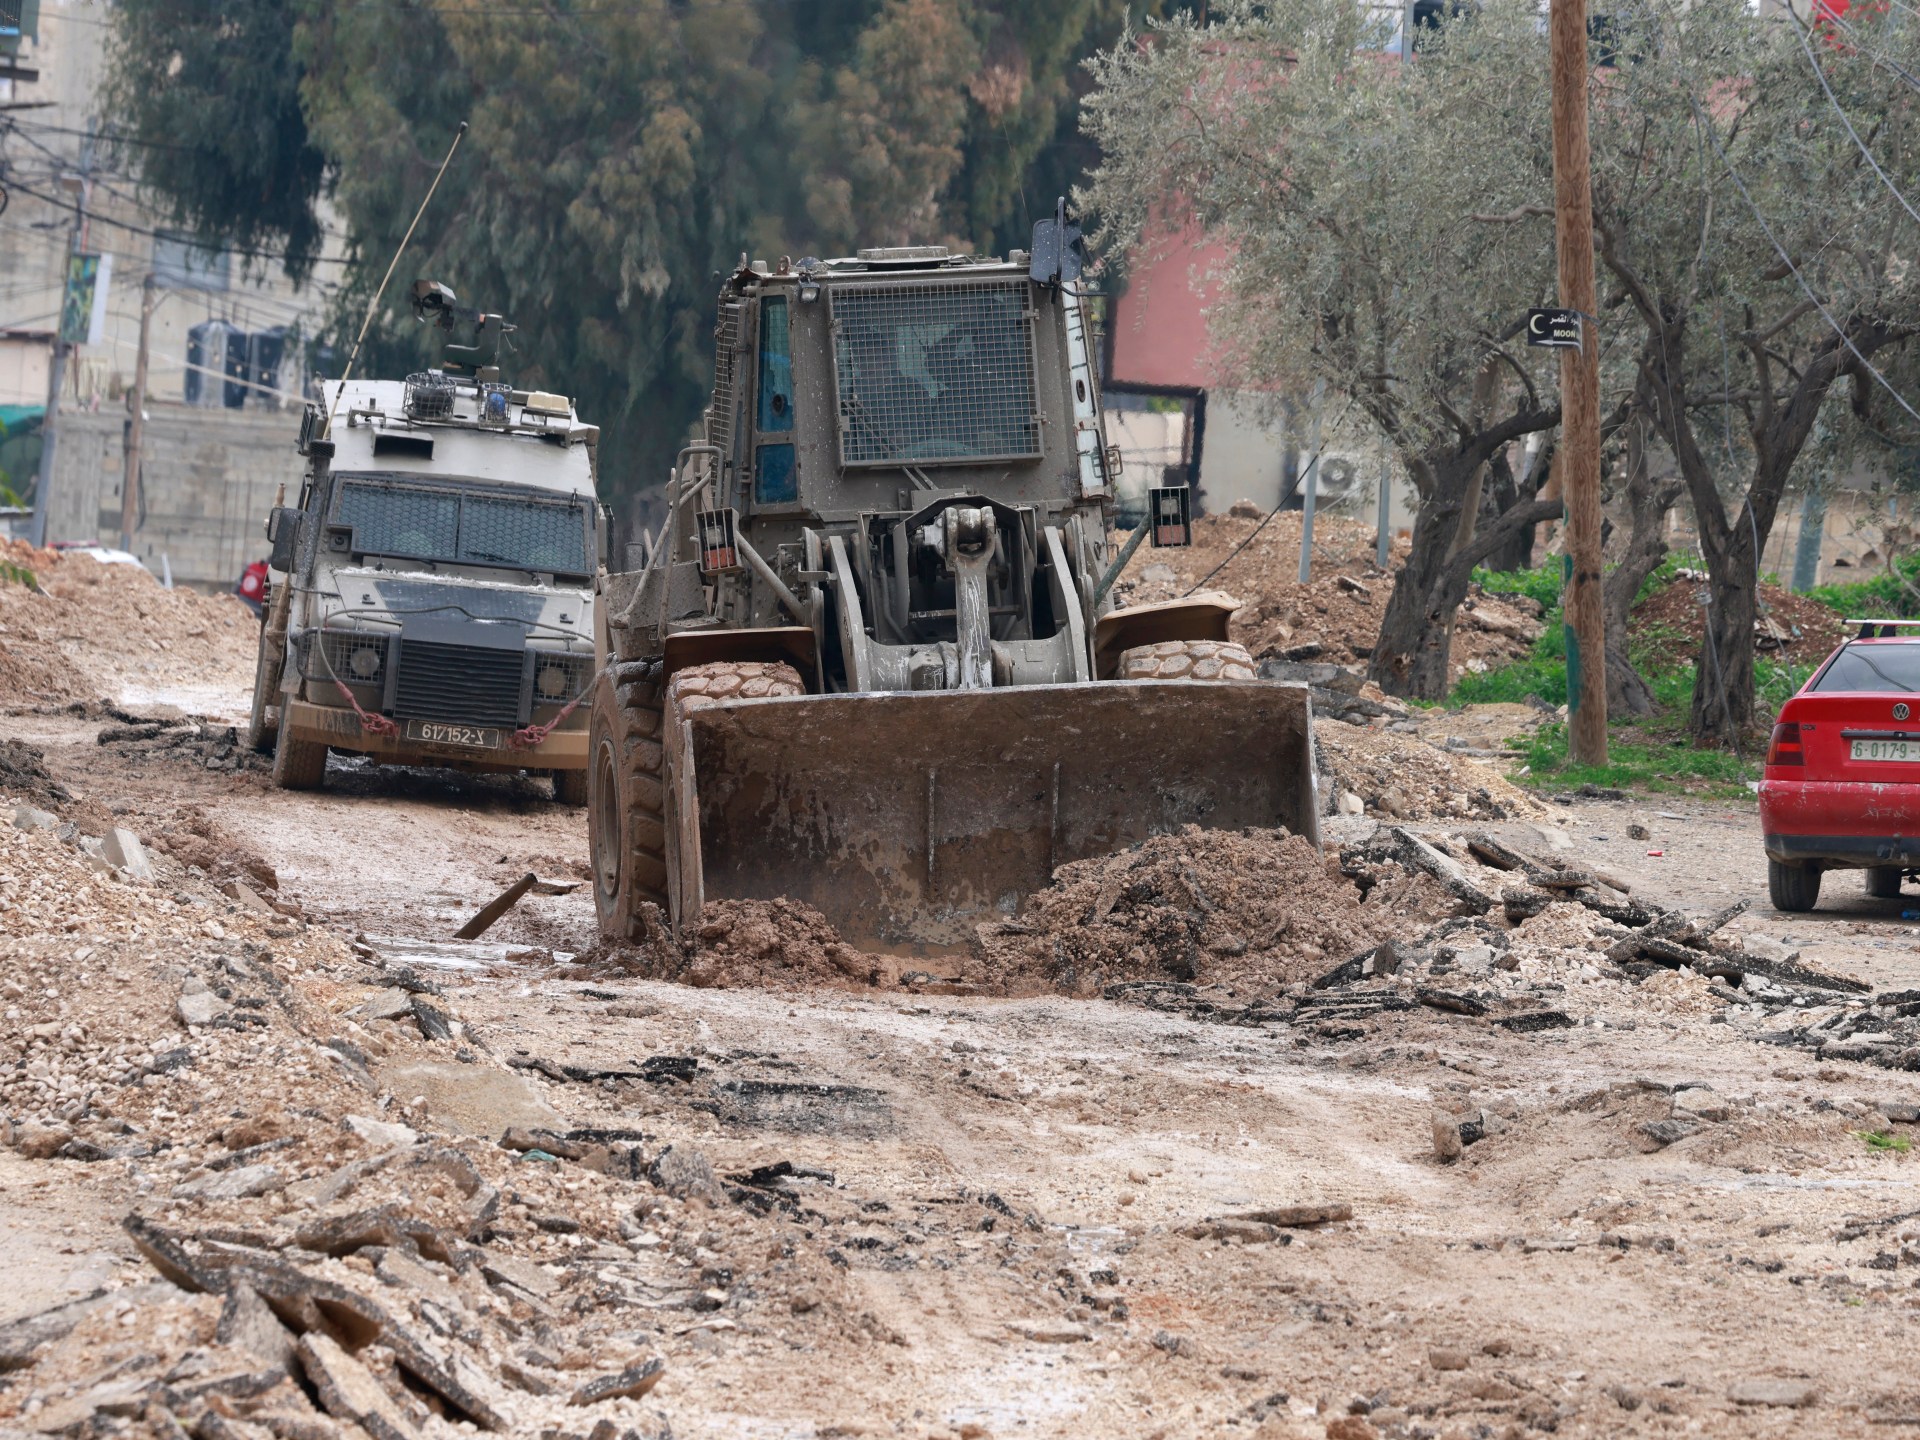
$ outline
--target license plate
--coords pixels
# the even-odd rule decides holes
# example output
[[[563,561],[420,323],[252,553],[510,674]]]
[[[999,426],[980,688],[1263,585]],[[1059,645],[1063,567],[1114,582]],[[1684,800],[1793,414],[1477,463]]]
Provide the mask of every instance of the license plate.
[[[405,735],[407,739],[428,743],[476,748],[497,748],[501,742],[501,731],[496,728],[487,728],[418,720],[411,720],[406,723]],[[1920,746],[1916,746],[1916,759],[1920,759]]]
[[[1851,743],[1850,758],[1857,761],[1894,762],[1920,763],[1920,741],[1897,739],[1853,739]]]

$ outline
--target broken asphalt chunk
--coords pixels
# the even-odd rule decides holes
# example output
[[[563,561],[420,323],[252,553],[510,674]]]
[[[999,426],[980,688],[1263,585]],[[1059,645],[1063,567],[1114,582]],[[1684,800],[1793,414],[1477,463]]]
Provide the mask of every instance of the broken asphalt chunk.
[[[326,1411],[336,1418],[361,1427],[375,1440],[415,1440],[418,1431],[370,1370],[324,1333],[304,1335],[299,1343],[299,1353],[305,1373],[316,1390]]]
[[[640,1365],[630,1367],[616,1374],[600,1376],[579,1386],[568,1399],[569,1406],[582,1406],[618,1398],[642,1398],[655,1387],[664,1374],[665,1361],[654,1356]]]

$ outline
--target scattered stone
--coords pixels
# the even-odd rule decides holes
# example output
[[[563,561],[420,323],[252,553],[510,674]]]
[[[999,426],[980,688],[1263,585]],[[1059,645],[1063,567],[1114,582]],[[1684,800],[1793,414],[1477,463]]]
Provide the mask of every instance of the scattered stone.
[[[676,1144],[665,1148],[649,1167],[648,1175],[654,1185],[680,1200],[697,1195],[710,1197],[718,1194],[718,1187],[712,1165],[704,1153],[690,1145]]]
[[[1031,1342],[1041,1344],[1068,1344],[1089,1342],[1092,1338],[1091,1332],[1083,1326],[1053,1322],[1011,1323],[1009,1328]]]
[[[1464,1371],[1469,1367],[1470,1356],[1464,1348],[1436,1346],[1429,1349],[1428,1357],[1429,1365],[1434,1369],[1440,1371]]]
[[[510,1285],[542,1299],[553,1297],[560,1287],[559,1280],[538,1264],[501,1254],[489,1254],[481,1265],[481,1274],[492,1283]]]
[[[175,1009],[181,1022],[191,1028],[205,1026],[229,1012],[232,1007],[209,988],[204,980],[192,976],[185,983]]]
[[[268,1164],[242,1166],[210,1173],[197,1179],[185,1182],[173,1188],[173,1197],[178,1200],[221,1201],[255,1197],[286,1188],[287,1181],[278,1167]]]
[[[384,1150],[411,1147],[419,1141],[419,1133],[407,1125],[360,1115],[347,1115],[343,1122],[346,1128],[373,1146]]]
[[[605,1375],[589,1381],[575,1389],[568,1402],[572,1406],[582,1406],[618,1398],[642,1398],[652,1390],[664,1374],[665,1361],[658,1357],[653,1357],[639,1365],[630,1367],[616,1374]]]
[[[53,814],[30,805],[20,804],[15,807],[13,823],[18,829],[52,831],[57,830],[62,822]]]
[[[130,831],[121,827],[111,827],[102,838],[102,856],[112,865],[136,881],[151,882],[154,877],[152,863],[139,839]]]
[[[1442,1111],[1435,1111],[1431,1118],[1431,1137],[1435,1156],[1443,1165],[1457,1162],[1464,1154],[1464,1144],[1457,1117]]]
[[[1342,1202],[1281,1206],[1239,1213],[1221,1218],[1279,1227],[1305,1228],[1353,1220],[1352,1204]]]
[[[1155,1347],[1169,1354],[1179,1356],[1193,1356],[1198,1349],[1190,1337],[1162,1329],[1154,1334],[1151,1342]]]
[[[287,1370],[295,1354],[296,1340],[255,1290],[244,1282],[236,1282],[229,1289],[220,1314],[216,1336],[221,1345],[246,1353],[261,1365]]]
[[[492,1138],[514,1125],[558,1131],[565,1129],[564,1122],[527,1082],[515,1074],[488,1066],[443,1062],[425,1062],[380,1069],[375,1078],[396,1097],[424,1097],[429,1110],[449,1127],[469,1135]]]
[[[1735,1405],[1750,1406],[1792,1408],[1805,1408],[1817,1402],[1818,1392],[1811,1384],[1801,1381],[1757,1377],[1736,1382],[1729,1388],[1728,1397]]]

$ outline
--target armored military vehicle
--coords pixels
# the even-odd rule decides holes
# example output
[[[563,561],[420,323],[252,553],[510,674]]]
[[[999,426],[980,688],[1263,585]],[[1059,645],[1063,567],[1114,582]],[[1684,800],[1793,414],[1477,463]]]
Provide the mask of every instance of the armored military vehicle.
[[[323,784],[329,751],[355,752],[384,763],[550,774],[559,801],[584,804],[587,739],[583,700],[594,673],[594,585],[604,524],[595,499],[597,428],[580,422],[567,396],[513,387],[489,365],[462,374],[450,367],[391,380],[328,382],[321,402],[309,405],[300,437],[308,464],[297,505],[275,508],[269,519],[271,599],[263,629],[250,728],[256,746],[273,748],[275,784],[297,790]],[[452,293],[422,284],[428,314],[450,310]]]

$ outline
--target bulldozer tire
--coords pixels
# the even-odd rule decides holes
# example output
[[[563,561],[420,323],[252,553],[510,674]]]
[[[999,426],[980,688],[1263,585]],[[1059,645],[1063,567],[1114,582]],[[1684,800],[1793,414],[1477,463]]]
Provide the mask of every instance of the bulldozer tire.
[[[286,790],[311,790],[323,787],[328,751],[324,742],[298,740],[286,733],[280,732],[275,746],[272,773],[275,788]]]
[[[1145,680],[1215,682],[1251,681],[1258,678],[1257,666],[1246,648],[1236,642],[1204,641],[1170,641],[1128,649],[1121,653],[1117,676],[1121,680]]]
[[[270,695],[277,687],[281,674],[282,660],[269,654],[267,627],[263,621],[261,627],[246,743],[254,752],[265,755],[274,749],[273,737],[277,732],[277,715],[270,724],[268,716]]]
[[[676,711],[685,711],[731,699],[772,697],[804,694],[804,687],[796,670],[784,662],[745,661],[741,662],[718,662],[686,668],[675,674],[670,683],[670,699]]]
[[[662,698],[660,685],[647,679],[616,684],[611,674],[598,680],[590,714],[588,768],[581,774],[587,794],[589,839],[596,909],[602,933],[620,942],[637,942],[648,932],[643,905],[668,906],[667,873],[663,808],[661,730]],[[555,776],[556,798],[561,798],[562,771]]]
[[[588,779],[586,770],[555,770],[552,776],[555,803],[575,808],[584,807],[588,802]]]

